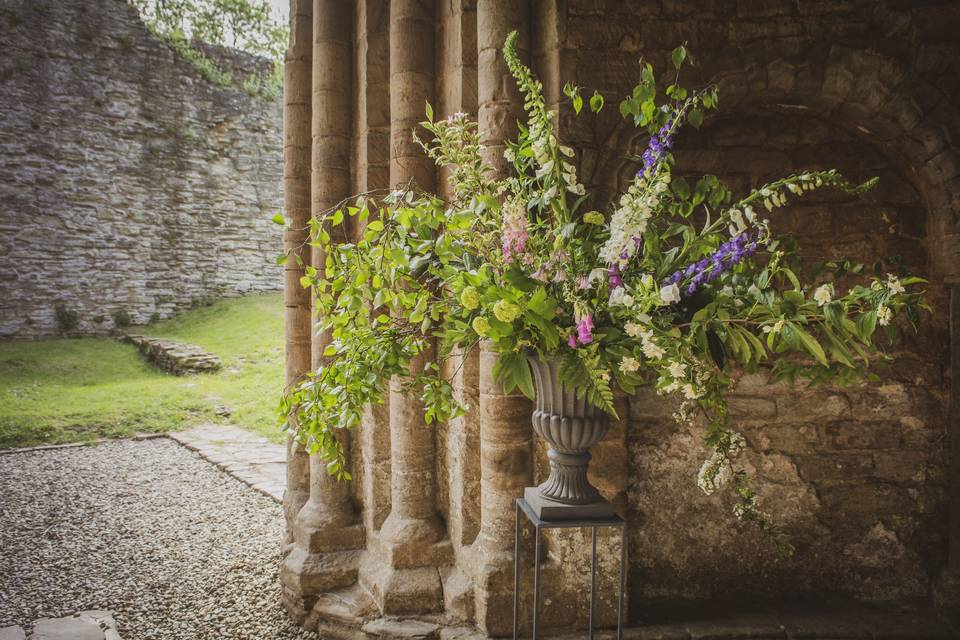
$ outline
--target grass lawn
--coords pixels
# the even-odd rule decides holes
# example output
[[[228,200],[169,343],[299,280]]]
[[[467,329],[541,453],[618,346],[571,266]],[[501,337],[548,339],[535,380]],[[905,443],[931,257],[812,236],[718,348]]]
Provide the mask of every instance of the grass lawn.
[[[284,438],[276,427],[275,410],[283,384],[283,306],[279,293],[224,300],[148,326],[130,328],[132,332],[174,339],[198,345],[222,358],[223,368],[219,373],[180,377],[161,372],[145,362],[135,347],[107,338],[84,338],[0,343],[0,448],[55,444],[185,428],[199,422],[230,422],[280,441]],[[230,418],[218,417],[214,409],[219,406],[230,408]]]

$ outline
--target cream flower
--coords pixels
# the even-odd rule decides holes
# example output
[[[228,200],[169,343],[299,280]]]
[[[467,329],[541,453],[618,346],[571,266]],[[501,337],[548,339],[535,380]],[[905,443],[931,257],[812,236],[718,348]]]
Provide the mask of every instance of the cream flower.
[[[627,322],[624,326],[625,332],[631,337],[635,338],[639,338],[645,330],[640,324],[632,322]]]
[[[644,354],[647,358],[657,360],[663,358],[666,354],[665,350],[654,342],[650,340],[645,340],[641,348]]]
[[[892,274],[888,274],[887,287],[891,294],[895,295],[900,294],[905,292],[905,288],[898,278]]]
[[[832,288],[830,284],[823,284],[816,289],[813,295],[814,299],[820,307],[821,307],[832,301]]]
[[[619,367],[621,371],[626,373],[633,372],[637,371],[640,366],[640,362],[636,358],[627,356],[622,359]]]
[[[888,326],[892,322],[893,316],[892,310],[888,307],[882,304],[878,306],[877,313],[878,321],[881,326]]]
[[[669,369],[670,375],[674,378],[680,379],[686,377],[687,367],[684,363],[675,362],[670,365]]]
[[[662,301],[668,304],[672,304],[680,301],[680,291],[678,285],[674,283],[674,284],[665,285],[660,290],[659,294]]]

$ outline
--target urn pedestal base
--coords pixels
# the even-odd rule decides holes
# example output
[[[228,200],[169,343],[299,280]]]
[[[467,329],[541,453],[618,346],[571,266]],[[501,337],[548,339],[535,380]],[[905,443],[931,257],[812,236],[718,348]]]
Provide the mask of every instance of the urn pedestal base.
[[[602,498],[598,501],[585,504],[568,504],[556,501],[541,495],[537,487],[526,487],[524,491],[524,498],[537,516],[546,521],[569,520],[586,520],[610,518],[615,514],[612,503]]]

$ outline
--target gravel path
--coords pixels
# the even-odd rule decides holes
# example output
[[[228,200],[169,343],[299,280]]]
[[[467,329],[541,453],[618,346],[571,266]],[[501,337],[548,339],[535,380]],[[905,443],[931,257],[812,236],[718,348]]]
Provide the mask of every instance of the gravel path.
[[[57,617],[88,609],[113,610],[123,639],[129,640],[318,638],[290,624],[280,606],[277,571],[283,522],[280,505],[228,475],[172,441],[159,439],[144,441],[120,441],[93,446],[0,455],[0,627],[13,624],[26,625],[41,617]]]

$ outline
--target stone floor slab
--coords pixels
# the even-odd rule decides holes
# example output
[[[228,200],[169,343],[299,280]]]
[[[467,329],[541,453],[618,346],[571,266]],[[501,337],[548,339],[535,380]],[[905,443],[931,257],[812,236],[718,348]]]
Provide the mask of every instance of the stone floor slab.
[[[30,640],[104,640],[104,631],[97,623],[89,619],[77,617],[69,617],[67,618],[51,619],[47,618],[38,620],[34,624]]]
[[[0,640],[25,640],[25,633],[21,626],[10,626],[6,627],[0,628]]]
[[[281,503],[286,482],[286,448],[281,444],[272,443],[268,439],[232,425],[212,424],[202,424],[185,431],[169,433],[170,437],[182,445],[196,452],[202,457],[253,488]]]

